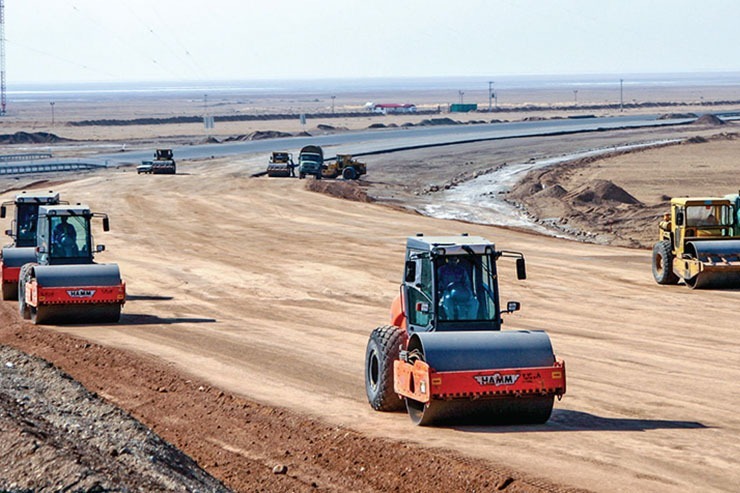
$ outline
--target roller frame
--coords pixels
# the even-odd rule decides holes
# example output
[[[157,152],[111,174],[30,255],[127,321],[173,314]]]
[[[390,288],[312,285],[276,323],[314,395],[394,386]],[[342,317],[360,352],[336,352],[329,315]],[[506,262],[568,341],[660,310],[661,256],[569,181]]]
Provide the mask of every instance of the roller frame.
[[[562,360],[558,360],[550,367],[497,369],[489,370],[457,371],[436,372],[425,362],[416,359],[413,364],[397,359],[394,363],[394,391],[400,395],[426,404],[434,399],[467,399],[490,398],[530,394],[563,396],[566,392],[565,365]]]
[[[112,303],[125,304],[125,283],[123,282],[117,285],[109,286],[82,286],[48,287],[39,286],[35,277],[25,284],[25,299],[27,305],[35,307],[47,305],[76,304],[82,305],[93,304]],[[85,296],[77,296],[70,294],[76,292],[85,294]],[[93,293],[88,295],[85,293]]]

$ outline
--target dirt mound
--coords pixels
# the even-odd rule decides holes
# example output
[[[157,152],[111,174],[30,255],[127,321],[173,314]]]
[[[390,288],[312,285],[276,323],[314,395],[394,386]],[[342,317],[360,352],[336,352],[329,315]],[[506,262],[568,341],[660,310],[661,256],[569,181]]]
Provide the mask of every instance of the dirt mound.
[[[694,136],[683,141],[682,144],[696,144],[705,143],[709,141],[705,138],[700,136]]]
[[[714,126],[725,125],[726,122],[714,115],[710,114],[705,114],[695,120],[692,124],[699,125],[709,125]]]
[[[574,190],[565,196],[567,199],[584,203],[591,203],[600,204],[604,202],[615,202],[633,205],[641,203],[636,198],[617,185],[608,180],[602,180],[593,180]]]
[[[698,115],[697,115],[693,113],[668,113],[662,115],[657,118],[658,120],[673,119],[678,119],[697,118]]]
[[[561,186],[557,184],[551,186],[544,187],[534,195],[539,198],[554,198],[559,199],[565,196],[568,192]]]
[[[419,122],[416,126],[424,126],[445,125],[457,125],[461,122],[446,117],[444,118],[437,118],[425,119]]]
[[[367,191],[356,181],[332,180],[308,180],[306,183],[306,189],[315,192],[323,193],[335,197],[358,202],[371,202],[374,200],[367,195]]]
[[[224,142],[239,141],[250,141],[270,139],[278,138],[291,137],[292,135],[291,133],[269,130],[267,131],[256,131],[248,134],[244,134],[237,136],[224,139]]]
[[[17,132],[13,134],[4,134],[0,135],[0,144],[20,144],[43,143],[53,143],[67,141],[71,139],[65,139],[51,133],[43,132],[36,132],[32,133],[24,132]]]

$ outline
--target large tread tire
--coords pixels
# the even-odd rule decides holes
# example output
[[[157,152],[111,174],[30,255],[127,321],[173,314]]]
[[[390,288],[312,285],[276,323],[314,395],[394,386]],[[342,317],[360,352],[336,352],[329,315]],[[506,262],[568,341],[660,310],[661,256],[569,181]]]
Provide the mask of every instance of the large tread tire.
[[[673,257],[670,240],[664,240],[654,244],[652,255],[652,270],[655,281],[659,284],[664,285],[674,285],[679,283],[679,277],[672,271]]]
[[[342,175],[343,179],[348,180],[353,180],[357,178],[357,174],[355,169],[352,167],[347,167],[342,171]]]
[[[19,313],[22,319],[27,320],[31,320],[31,313],[30,308],[25,301],[25,287],[26,283],[31,277],[31,266],[27,264],[22,267],[19,275],[18,294],[18,303]]]
[[[380,326],[373,330],[367,343],[365,362],[365,384],[368,401],[374,410],[386,412],[393,412],[405,410],[405,403],[394,391],[393,362],[398,359],[401,346],[405,346],[408,337],[405,330],[395,326]]]

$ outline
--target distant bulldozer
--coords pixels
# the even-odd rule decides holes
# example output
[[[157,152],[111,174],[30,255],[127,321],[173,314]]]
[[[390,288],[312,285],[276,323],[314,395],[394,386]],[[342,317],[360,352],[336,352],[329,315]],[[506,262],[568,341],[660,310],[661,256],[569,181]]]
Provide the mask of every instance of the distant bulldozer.
[[[348,154],[338,154],[335,161],[325,166],[322,175],[325,178],[336,178],[340,176],[346,180],[354,180],[367,173],[366,164],[353,159],[353,156]]]

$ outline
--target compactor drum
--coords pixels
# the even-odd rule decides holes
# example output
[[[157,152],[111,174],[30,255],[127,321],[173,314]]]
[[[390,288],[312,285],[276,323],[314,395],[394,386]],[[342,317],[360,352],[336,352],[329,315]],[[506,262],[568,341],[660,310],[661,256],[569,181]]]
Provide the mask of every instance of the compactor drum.
[[[515,252],[497,251],[492,243],[480,237],[417,237],[407,239],[405,271],[400,293],[391,306],[391,324],[379,327],[372,332],[366,349],[365,372],[366,393],[371,406],[378,411],[395,411],[405,407],[413,423],[423,425],[452,423],[513,424],[545,423],[550,417],[555,397],[560,398],[565,392],[565,365],[555,357],[548,335],[542,331],[501,331],[502,314],[519,310],[520,304],[511,300],[503,310],[500,305],[496,263],[500,257],[516,257],[518,279],[526,278],[523,254]]]
[[[0,259],[0,268],[2,280],[2,294],[3,300],[16,300],[18,296],[18,281],[21,268],[25,263],[36,261],[36,227],[39,206],[60,204],[59,194],[52,191],[47,192],[23,192],[17,195],[13,201],[3,203],[0,207],[0,217],[5,218],[7,214],[7,206],[15,206],[15,216],[10,229],[4,232],[14,240],[11,244],[3,247]]]
[[[19,309],[21,316],[38,324],[51,323],[116,322],[120,319],[121,308],[125,302],[125,284],[121,278],[118,266],[114,264],[96,264],[93,259],[94,253],[104,251],[104,245],[94,246],[91,233],[91,221],[93,217],[103,217],[103,231],[109,231],[109,222],[106,215],[91,212],[85,205],[67,206],[40,206],[38,214],[36,260],[21,267],[19,283]]]
[[[659,241],[654,245],[652,257],[652,272],[657,283],[665,285],[677,284],[682,280],[691,289],[714,288],[740,288],[740,233],[734,201],[729,198],[674,198],[671,202],[671,211],[665,215],[659,226]]]

